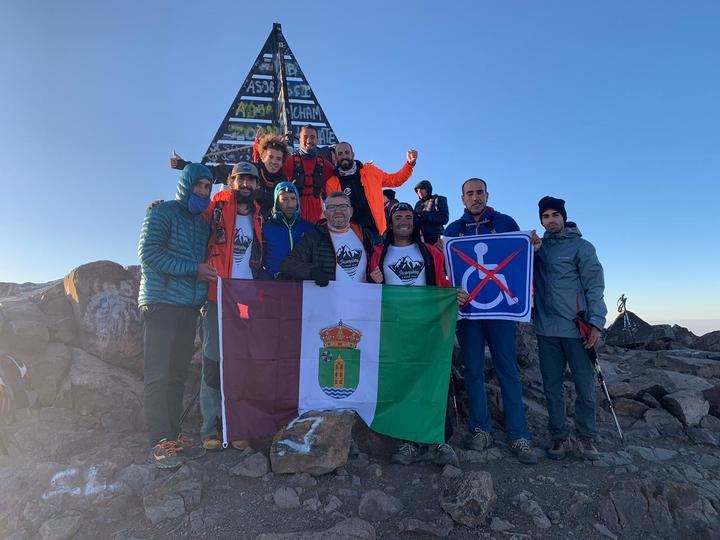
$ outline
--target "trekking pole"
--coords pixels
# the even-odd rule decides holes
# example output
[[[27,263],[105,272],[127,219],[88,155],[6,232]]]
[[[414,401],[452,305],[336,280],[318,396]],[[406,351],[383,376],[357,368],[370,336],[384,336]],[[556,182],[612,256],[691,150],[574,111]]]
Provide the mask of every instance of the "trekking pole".
[[[193,396],[181,416],[180,421],[180,427],[182,424],[197,400],[198,399],[202,382],[201,382]]]
[[[594,346],[586,350],[590,361],[592,365],[599,383],[604,393],[609,405],[622,444],[624,445],[624,435],[619,423],[614,407],[613,401],[610,395],[598,360],[598,356]],[[585,341],[590,337],[591,331],[591,325],[585,321],[584,312],[579,310],[579,298],[576,298],[576,304],[577,316],[575,320],[577,326],[581,337]],[[621,300],[625,299],[623,294]]]
[[[456,423],[456,427],[459,428],[460,424],[460,420],[458,407],[457,403],[454,372],[451,364],[451,371],[450,376],[452,404],[455,413]]]
[[[617,429],[622,444],[624,444],[624,435],[619,423],[614,407],[613,401],[610,395],[601,369],[598,360],[597,354],[594,348],[587,349],[590,360],[600,385],[605,395]]]

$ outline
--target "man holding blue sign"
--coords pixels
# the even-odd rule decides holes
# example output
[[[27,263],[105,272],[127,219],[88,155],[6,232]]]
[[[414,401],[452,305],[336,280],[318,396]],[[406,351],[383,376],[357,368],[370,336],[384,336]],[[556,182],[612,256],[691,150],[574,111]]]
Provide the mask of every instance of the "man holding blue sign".
[[[489,345],[492,356],[494,370],[500,382],[505,424],[510,441],[510,448],[521,463],[537,464],[537,458],[530,445],[522,399],[522,387],[516,360],[516,322],[512,320],[463,318],[457,322],[457,337],[462,350],[465,368],[465,385],[468,393],[470,412],[469,425],[471,432],[465,444],[468,449],[481,450],[490,447],[493,443],[491,420],[487,404],[484,373],[485,361],[485,342]],[[449,224],[445,232],[446,237],[474,236],[520,231],[514,218],[496,211],[487,205],[489,195],[486,182],[478,178],[471,178],[462,184],[462,199],[465,209],[463,217]],[[510,256],[489,269],[487,264],[483,265],[485,277],[482,282],[492,281],[494,286],[501,289],[499,301],[509,307],[520,302],[509,286],[504,276],[497,274],[501,266],[510,263]],[[488,248],[484,243],[478,243],[477,257],[483,257]],[[477,295],[483,287],[481,282],[475,291]],[[527,261],[531,266],[531,257],[526,253]],[[468,304],[473,303],[472,292]],[[481,267],[479,262],[471,266]],[[519,248],[516,254],[522,254]]]

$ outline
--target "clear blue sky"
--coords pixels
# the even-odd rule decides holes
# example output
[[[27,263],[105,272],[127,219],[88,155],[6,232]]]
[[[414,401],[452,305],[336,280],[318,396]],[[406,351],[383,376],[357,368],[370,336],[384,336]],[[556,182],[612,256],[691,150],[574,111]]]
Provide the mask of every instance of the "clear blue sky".
[[[410,145],[420,151],[415,175],[399,192],[400,200],[414,201],[413,184],[425,178],[450,199],[452,218],[460,215],[459,183],[472,175],[488,179],[492,206],[515,217],[523,229],[539,227],[536,203],[546,193],[567,199],[568,214],[595,245],[606,270],[606,298],[612,319],[617,296],[626,293],[632,310],[650,320],[720,319],[719,251],[716,240],[720,175],[720,31],[720,3],[711,1],[394,2],[57,2],[48,0],[6,3],[0,23],[0,157],[3,163],[0,226],[0,281],[45,281],[60,277],[81,263],[104,258],[136,265],[136,244],[147,202],[173,196],[178,173],[167,166],[173,148],[189,159],[200,159],[274,23],[278,22],[339,138],[353,142],[357,158],[391,171],[399,168]]]

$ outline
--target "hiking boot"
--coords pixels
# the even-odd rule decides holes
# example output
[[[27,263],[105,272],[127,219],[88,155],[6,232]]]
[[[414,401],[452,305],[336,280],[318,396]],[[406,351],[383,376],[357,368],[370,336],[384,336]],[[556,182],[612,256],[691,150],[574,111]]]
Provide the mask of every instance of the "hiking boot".
[[[250,442],[247,440],[235,440],[230,442],[230,444],[234,449],[239,450],[243,450],[248,447],[250,446]]]
[[[600,453],[594,445],[592,438],[581,438],[577,440],[578,444],[578,451],[581,458],[592,461],[600,459]]]
[[[423,459],[422,452],[417,444],[411,442],[407,442],[402,444],[394,455],[392,456],[391,461],[395,463],[406,465],[420,461]]]
[[[538,464],[538,459],[530,444],[530,441],[526,439],[518,439],[511,441],[510,448],[520,462],[526,464]]]
[[[554,439],[552,447],[547,450],[547,454],[550,459],[557,460],[563,460],[566,456],[567,450],[567,441],[563,439]]]
[[[177,454],[177,444],[175,440],[169,441],[163,439],[154,446],[152,447],[149,461],[155,464],[158,469],[173,469],[178,468],[182,465],[183,461]]]
[[[466,440],[464,444],[465,448],[478,451],[481,451],[493,445],[493,438],[491,433],[482,430],[476,427],[474,430]]]
[[[211,436],[203,438],[202,443],[203,448],[207,451],[219,451],[223,449],[223,441],[216,436]]]
[[[449,465],[459,467],[459,461],[456,453],[452,446],[446,443],[445,444],[441,444],[432,449],[432,462],[440,466]]]
[[[205,453],[205,447],[195,444],[193,440],[181,434],[176,441],[176,450],[179,454],[181,458],[189,460],[196,459],[203,456]]]

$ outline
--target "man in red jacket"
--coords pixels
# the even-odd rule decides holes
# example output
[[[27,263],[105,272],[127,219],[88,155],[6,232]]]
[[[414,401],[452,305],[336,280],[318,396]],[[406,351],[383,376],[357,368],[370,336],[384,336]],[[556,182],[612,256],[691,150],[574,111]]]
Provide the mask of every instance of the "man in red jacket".
[[[283,171],[288,179],[296,185],[301,196],[300,202],[301,218],[314,224],[321,218],[323,210],[321,196],[326,191],[325,186],[327,181],[334,173],[334,166],[329,161],[318,155],[317,146],[317,129],[311,125],[306,125],[301,128],[300,135],[300,149],[287,158],[283,167]]]
[[[445,274],[444,255],[433,246],[422,241],[419,230],[414,224],[415,216],[413,207],[407,203],[400,203],[390,212],[390,222],[384,243],[376,247],[370,263],[371,272],[370,276],[373,281],[391,285],[451,287]],[[458,467],[458,458],[453,448],[447,443],[429,446],[419,445],[413,442],[404,442],[392,457],[393,462],[404,464],[410,464],[418,461],[429,460],[439,465],[451,464]],[[458,302],[461,307],[468,299],[468,292],[458,288]],[[451,434],[449,422],[446,421],[446,441]]]

